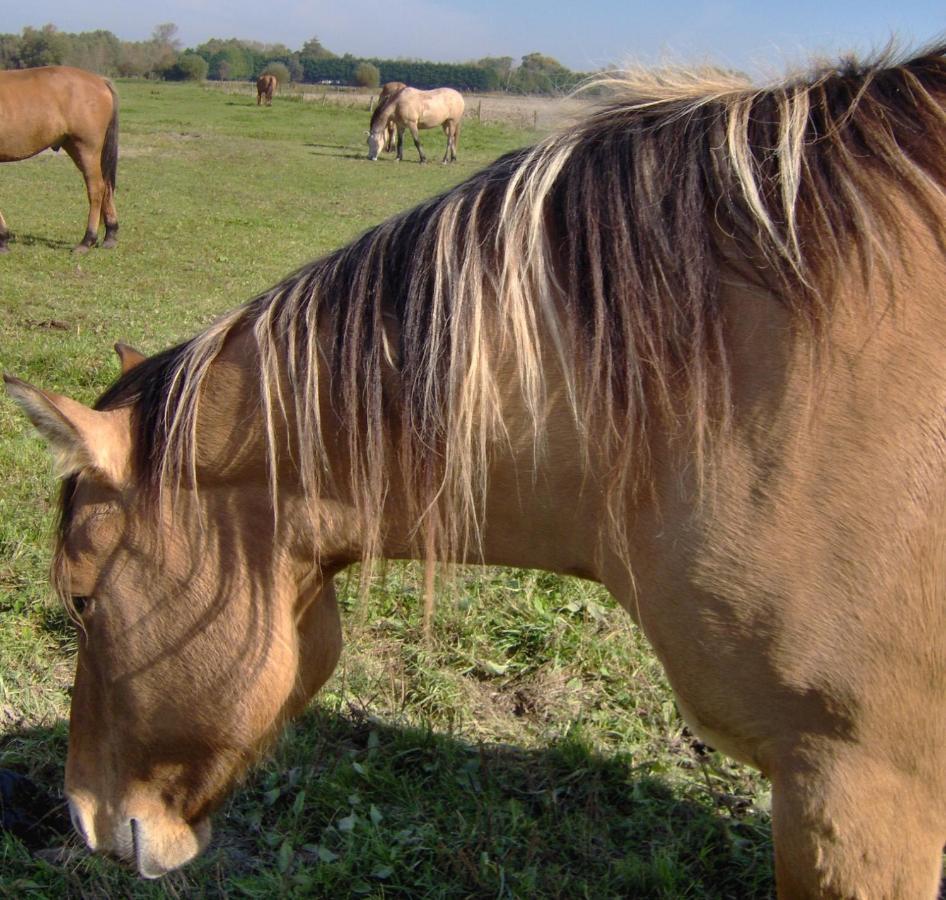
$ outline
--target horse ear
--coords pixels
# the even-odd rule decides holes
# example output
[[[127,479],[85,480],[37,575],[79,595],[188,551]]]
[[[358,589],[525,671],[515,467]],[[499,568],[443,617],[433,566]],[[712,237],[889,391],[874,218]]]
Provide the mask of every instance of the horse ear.
[[[90,468],[116,487],[127,480],[130,458],[130,432],[127,410],[97,411],[67,397],[41,390],[17,378],[4,374],[7,391],[23,410],[49,446],[53,456],[56,473],[62,478]]]
[[[144,355],[129,345],[121,342],[114,344],[114,348],[120,359],[121,369],[123,375],[130,371],[146,359]]]

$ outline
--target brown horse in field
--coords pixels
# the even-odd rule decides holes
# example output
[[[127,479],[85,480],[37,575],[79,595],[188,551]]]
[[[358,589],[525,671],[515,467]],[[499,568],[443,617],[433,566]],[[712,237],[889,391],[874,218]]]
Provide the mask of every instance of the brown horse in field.
[[[908,60],[844,65],[760,90],[720,74],[667,73],[610,80],[614,95],[583,122],[499,160],[472,178],[304,268],[185,343],[145,360],[122,351],[125,372],[93,408],[8,377],[8,389],[50,444],[64,481],[53,576],[80,629],[65,783],[74,821],[90,847],[129,858],[150,878],[188,862],[210,839],[209,816],[244,768],[333,671],[342,645],[332,577],[353,562],[388,557],[524,566],[581,576],[605,584],[645,631],[668,674],[684,717],[705,741],[769,776],[779,896],[935,898],[946,831],[946,53],[945,45]]]
[[[260,105],[265,99],[265,103],[268,107],[272,105],[273,97],[278,87],[278,80],[276,76],[271,74],[262,74],[257,81],[257,105]]]
[[[397,137],[397,160],[403,160],[403,133],[405,128],[410,130],[422,164],[427,160],[419,140],[419,130],[441,126],[447,138],[447,146],[443,160],[444,164],[456,159],[460,125],[465,103],[460,93],[450,88],[440,88],[428,91],[404,87],[375,108],[370,121],[368,139],[368,159],[376,160],[380,151],[385,144],[391,123],[395,126]]]
[[[101,77],[76,68],[54,66],[31,69],[0,71],[0,162],[25,160],[48,148],[65,149],[83,175],[89,200],[89,213],[86,234],[74,249],[82,253],[96,244],[101,218],[105,223],[104,248],[114,247],[117,241],[118,221],[114,201],[118,155],[118,99],[111,84]],[[0,214],[0,252],[6,251],[9,234],[5,221]]]
[[[404,82],[392,81],[384,84],[381,88],[378,100],[378,106],[382,105],[395,94],[407,86]],[[396,144],[397,128],[393,116],[388,122],[383,150],[386,152],[394,151]]]

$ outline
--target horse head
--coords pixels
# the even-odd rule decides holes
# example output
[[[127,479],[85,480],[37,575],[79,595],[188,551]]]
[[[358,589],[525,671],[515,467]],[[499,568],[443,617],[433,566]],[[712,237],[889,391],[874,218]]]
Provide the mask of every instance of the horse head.
[[[367,131],[368,159],[372,161],[377,161],[379,154],[385,145],[386,139],[386,124],[384,128]]]
[[[299,539],[290,502],[274,513],[265,476],[254,479],[234,444],[224,451],[236,465],[233,479],[203,478],[208,460],[197,460],[198,480],[154,491],[139,476],[132,408],[95,409],[6,376],[8,390],[48,442],[64,480],[62,513],[52,577],[79,629],[78,657],[72,703],[65,785],[73,823],[91,849],[108,852],[135,863],[141,875],[155,878],[195,857],[210,841],[209,815],[233,783],[262,752],[285,719],[298,712],[332,672],[342,645],[331,573],[312,566],[311,537]],[[148,367],[142,358],[123,346],[120,351],[126,374]]]

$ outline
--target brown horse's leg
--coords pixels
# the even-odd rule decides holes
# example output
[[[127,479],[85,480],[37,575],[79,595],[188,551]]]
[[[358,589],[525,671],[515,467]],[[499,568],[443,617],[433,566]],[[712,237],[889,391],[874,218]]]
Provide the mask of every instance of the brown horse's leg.
[[[0,253],[4,253],[9,251],[7,244],[9,237],[9,232],[1,212],[0,214]]]
[[[106,182],[104,195],[101,210],[105,225],[105,238],[102,244],[103,248],[109,249],[114,248],[117,244],[118,221],[116,208],[114,201],[114,188]]]
[[[937,807],[937,794],[915,773],[879,760],[874,746],[846,744],[835,753],[820,754],[815,762],[774,774],[773,783],[773,831],[776,853],[778,898],[902,898],[906,900],[934,900],[940,880],[944,834],[941,829],[942,814]]]
[[[100,217],[106,193],[106,187],[101,168],[99,149],[76,144],[71,138],[63,143],[64,148],[82,173],[85,180],[89,204],[89,212],[86,232],[81,242],[73,248],[75,252],[82,253],[94,246],[97,242]]]

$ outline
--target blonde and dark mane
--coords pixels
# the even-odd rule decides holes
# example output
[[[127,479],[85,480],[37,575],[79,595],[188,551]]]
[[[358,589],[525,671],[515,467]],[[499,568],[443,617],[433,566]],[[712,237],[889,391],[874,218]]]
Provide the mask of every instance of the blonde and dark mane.
[[[374,130],[383,126],[387,121],[390,116],[391,107],[395,105],[397,98],[398,90],[394,90],[386,94],[382,93],[379,99],[379,102],[372,112],[369,122],[369,130]]]
[[[608,96],[585,121],[498,161],[452,190],[380,225],[349,245],[305,267],[188,342],[149,360],[120,379],[99,401],[99,409],[134,404],[138,471],[155,487],[193,477],[197,414],[205,375],[231,336],[252,329],[259,356],[259,385],[275,475],[276,434],[284,422],[294,422],[293,448],[303,488],[315,507],[329,473],[319,396],[327,387],[348,448],[350,491],[366,530],[365,556],[375,555],[392,460],[406,479],[420,549],[439,558],[457,557],[476,543],[492,445],[505,439],[501,395],[515,384],[541,453],[548,367],[558,367],[587,453],[604,462],[611,505],[606,537],[620,543],[623,512],[646,460],[648,422],[680,422],[698,448],[727,420],[727,354],[718,300],[726,266],[743,265],[789,309],[797,326],[818,335],[832,316],[841,273],[882,273],[896,248],[897,208],[891,197],[907,193],[920,212],[942,217],[946,171],[946,45],[904,61],[885,57],[863,65],[852,62],[761,90],[718,73],[654,72],[599,80]]]

